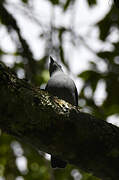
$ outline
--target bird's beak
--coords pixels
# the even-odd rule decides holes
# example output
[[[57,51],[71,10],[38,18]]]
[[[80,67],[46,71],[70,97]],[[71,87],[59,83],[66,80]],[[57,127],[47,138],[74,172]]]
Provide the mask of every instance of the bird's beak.
[[[54,62],[53,58],[50,56],[50,63],[53,64]]]

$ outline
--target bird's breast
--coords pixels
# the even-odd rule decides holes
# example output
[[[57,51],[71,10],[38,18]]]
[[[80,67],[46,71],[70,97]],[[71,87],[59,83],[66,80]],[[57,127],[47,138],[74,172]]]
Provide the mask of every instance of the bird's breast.
[[[64,100],[74,105],[75,105],[76,101],[75,103],[75,99],[74,86],[73,80],[72,80],[66,76],[64,75],[59,74],[61,75],[57,76],[59,75],[51,77],[47,84],[46,88],[46,92],[47,91],[51,94],[58,97],[59,98]]]

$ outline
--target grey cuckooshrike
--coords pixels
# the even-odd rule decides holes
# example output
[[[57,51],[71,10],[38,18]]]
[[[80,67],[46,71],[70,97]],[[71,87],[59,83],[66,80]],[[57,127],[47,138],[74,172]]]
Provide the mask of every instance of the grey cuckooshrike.
[[[50,61],[49,68],[50,78],[46,86],[45,90],[47,91],[51,94],[58,97],[59,98],[64,100],[68,102],[73,105],[78,106],[78,94],[76,86],[74,82],[69,76],[64,73],[61,66],[55,61],[54,61],[52,57],[50,57]],[[51,164],[52,168],[65,168],[66,166],[67,162],[60,159],[56,156],[51,155]]]

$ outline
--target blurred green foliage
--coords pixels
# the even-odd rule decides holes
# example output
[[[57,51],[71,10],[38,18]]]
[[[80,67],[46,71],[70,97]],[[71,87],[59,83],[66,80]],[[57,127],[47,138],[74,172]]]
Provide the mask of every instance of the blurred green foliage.
[[[63,44],[64,40],[64,34],[69,33],[74,43],[74,35],[71,29],[66,28],[66,26],[56,27],[51,21],[51,27],[47,26],[47,30],[42,32],[39,38],[46,40],[45,48],[43,56],[39,59],[35,59],[32,52],[26,39],[22,34],[19,26],[15,18],[8,10],[5,5],[7,1],[1,0],[0,3],[0,28],[3,27],[5,28],[9,35],[14,40],[16,47],[16,52],[11,54],[0,47],[0,55],[1,63],[5,64],[4,59],[7,55],[13,56],[15,60],[11,68],[17,75],[20,70],[24,71],[23,76],[34,85],[44,87],[44,85],[48,79],[48,73],[47,66],[48,58],[51,51],[55,54],[58,59],[60,59],[64,66],[70,71],[69,65],[66,60],[65,53],[65,49]],[[51,169],[50,165],[50,161],[46,158],[46,154],[41,152],[37,152],[30,146],[18,141],[13,137],[8,136],[0,131],[0,177],[3,177],[7,180],[19,180],[18,177],[21,177],[26,180],[40,180],[38,179],[47,180],[71,180],[76,179],[76,174],[79,180],[98,180],[98,178],[86,173],[74,166],[68,165],[66,169],[60,170],[55,170]],[[78,74],[78,78],[82,79],[84,83],[81,90],[79,97],[79,104],[85,111],[86,107],[91,113],[100,118],[105,119],[110,115],[119,114],[119,41],[112,43],[113,48],[111,51],[103,50],[97,53],[98,61],[102,61],[107,67],[105,71],[100,71],[101,67],[99,69],[97,61],[93,62],[89,59],[90,61],[90,68],[85,71]],[[108,37],[114,29],[119,29],[119,11],[116,6],[112,5],[108,13],[96,25],[98,28],[100,33],[99,37],[100,41],[104,42],[108,41]],[[94,97],[97,87],[100,81],[104,81],[106,88],[106,93],[107,95],[101,105],[97,104]],[[73,8],[75,4],[75,0],[67,0],[63,1],[57,0],[47,0],[54,6],[60,7],[66,13],[69,8]],[[26,166],[20,170],[17,162],[20,158],[25,160]],[[98,2],[95,0],[87,0],[90,9]],[[29,2],[32,2],[34,0],[19,0],[24,5],[29,8]],[[56,34],[58,37],[57,43],[53,47],[53,39]],[[90,89],[92,93],[89,97],[85,93],[87,89]],[[13,34],[16,36],[13,38]]]

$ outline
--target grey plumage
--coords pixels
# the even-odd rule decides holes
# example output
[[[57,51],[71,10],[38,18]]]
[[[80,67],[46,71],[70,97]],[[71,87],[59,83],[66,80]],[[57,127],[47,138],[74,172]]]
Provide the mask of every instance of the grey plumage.
[[[78,106],[78,96],[77,89],[73,80],[63,72],[62,68],[56,61],[55,62],[51,56],[50,58],[50,64],[49,68],[50,78],[46,86],[45,90],[49,92],[51,94],[58,97],[59,98],[64,100],[68,102],[73,105]],[[53,168],[57,168],[56,167],[60,168],[64,168],[66,166],[66,162],[61,160],[57,157],[51,156],[51,164]]]
[[[46,91],[47,91],[53,95],[59,97],[59,98],[64,100],[68,102],[73,105],[78,106],[78,96],[77,89],[74,82],[70,77],[65,74],[64,73],[61,66],[55,61],[54,61],[51,56],[50,59],[50,67],[49,65],[50,78],[46,86]]]

